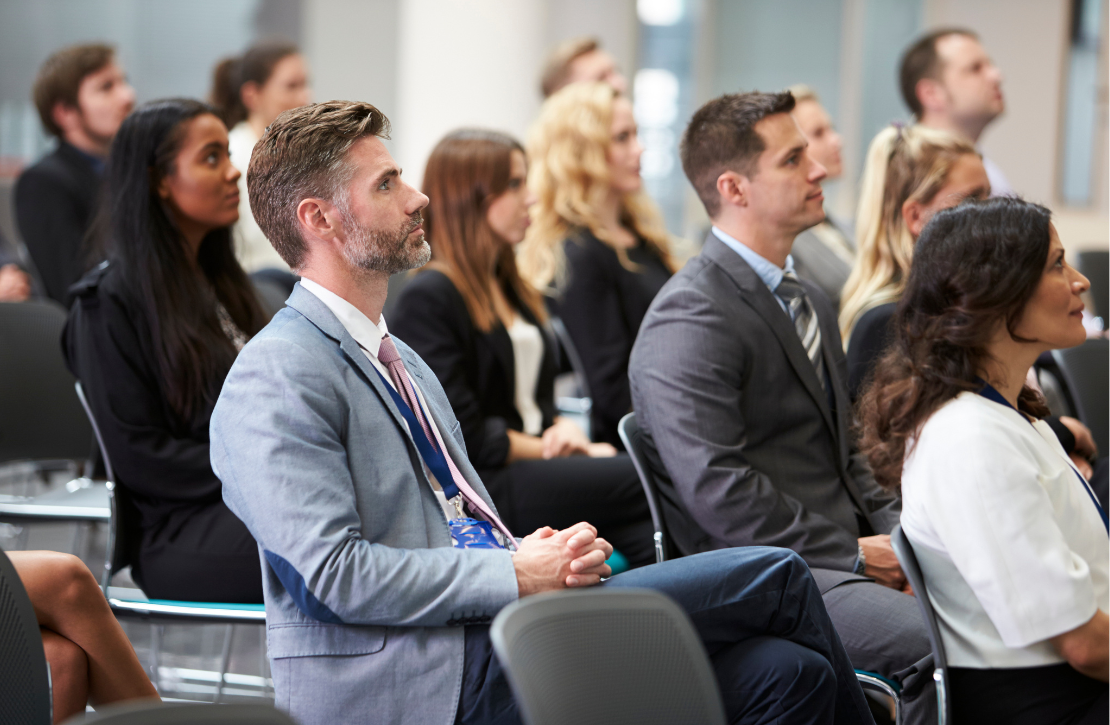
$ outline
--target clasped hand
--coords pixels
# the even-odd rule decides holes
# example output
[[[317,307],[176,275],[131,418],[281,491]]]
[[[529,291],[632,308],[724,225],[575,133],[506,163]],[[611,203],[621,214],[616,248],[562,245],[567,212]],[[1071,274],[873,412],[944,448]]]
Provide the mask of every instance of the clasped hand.
[[[611,575],[611,569],[605,562],[613,552],[612,546],[602,538],[598,537],[596,528],[584,521],[561,531],[544,527],[523,538],[513,557],[520,597],[566,588],[594,586],[602,579]]]

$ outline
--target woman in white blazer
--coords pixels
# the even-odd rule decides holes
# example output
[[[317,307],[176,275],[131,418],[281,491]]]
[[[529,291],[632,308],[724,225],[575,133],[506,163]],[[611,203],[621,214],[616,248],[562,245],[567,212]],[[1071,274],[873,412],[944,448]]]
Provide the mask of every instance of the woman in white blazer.
[[[1108,718],[1108,534],[1106,514],[1042,418],[1048,413],[1041,395],[1024,385],[1027,371],[1040,353],[1083,343],[1082,295],[1090,283],[1069,265],[1047,209],[1010,197],[966,204],[937,214],[919,237],[906,290],[895,317],[897,340],[876,371],[875,382],[861,401],[862,443],[880,483],[903,490],[901,523],[917,554],[938,619],[950,667],[953,711],[961,721],[1003,723],[1106,723]]]

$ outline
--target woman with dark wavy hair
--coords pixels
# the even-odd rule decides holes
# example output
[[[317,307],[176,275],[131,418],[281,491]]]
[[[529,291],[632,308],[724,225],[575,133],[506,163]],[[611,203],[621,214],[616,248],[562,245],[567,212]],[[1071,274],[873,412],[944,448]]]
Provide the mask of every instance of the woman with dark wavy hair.
[[[1004,723],[1106,723],[1108,716],[1108,531],[1106,514],[1042,417],[1048,412],[1041,395],[1025,385],[1027,371],[1042,352],[1079,345],[1085,340],[1080,296],[1090,283],[1067,263],[1047,208],[1010,198],[999,198],[940,211],[924,229],[914,250],[914,263],[895,318],[896,342],[880,363],[860,405],[862,445],[880,484],[903,491],[901,524],[918,557],[938,619],[950,666],[953,708],[961,721]]]
[[[225,506],[209,457],[209,418],[227,372],[243,344],[266,323],[251,285],[232,250],[231,226],[238,217],[238,173],[229,160],[227,129],[211,108],[195,100],[173,99],[149,103],[126,118],[112,144],[105,180],[106,202],[99,226],[108,259],[73,288],[76,297],[62,338],[69,368],[82,383],[104,439],[117,481],[137,507],[142,539],[132,561],[132,575],[151,598],[233,602],[262,602],[261,571],[256,544],[241,521]]]

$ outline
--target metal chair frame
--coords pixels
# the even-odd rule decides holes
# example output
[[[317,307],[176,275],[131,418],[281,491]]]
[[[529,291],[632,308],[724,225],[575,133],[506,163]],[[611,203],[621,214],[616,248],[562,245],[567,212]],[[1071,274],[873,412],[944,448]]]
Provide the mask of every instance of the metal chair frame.
[[[925,580],[912,545],[899,524],[891,533],[891,544],[905,574],[913,589],[918,606],[927,625],[927,630],[933,653],[935,667],[933,677],[936,686],[938,710],[938,725],[945,725],[952,721],[951,704],[949,698],[950,686],[945,649],[936,615],[929,598]]]
[[[226,628],[221,657],[221,667],[214,701],[218,703],[222,698],[236,626],[242,624],[265,624],[265,605],[148,599],[140,590],[114,587],[110,585],[114,574],[123,567],[126,556],[122,549],[127,544],[123,541],[121,517],[126,504],[122,498],[123,492],[115,481],[114,471],[98,425],[86,398],[82,385],[79,381],[75,385],[78,397],[90,422],[103,459],[108,480],[106,484],[109,495],[110,514],[106,560],[101,577],[101,588],[112,610],[117,616],[135,618],[151,622],[151,677],[157,687],[161,681],[159,660],[160,656],[161,627],[166,623],[180,623],[225,624]]]
[[[636,413],[632,412],[624,416],[618,424],[618,432],[632,460],[641,482],[648,502],[654,529],[654,539],[657,563],[661,563],[669,558],[677,558],[669,554],[672,548],[666,527],[654,472],[650,469],[650,464],[640,444],[640,431],[636,418]],[[856,670],[857,679],[863,689],[878,692],[892,699],[895,711],[895,723],[900,725],[903,716],[900,689],[897,684],[876,673],[863,670]]]

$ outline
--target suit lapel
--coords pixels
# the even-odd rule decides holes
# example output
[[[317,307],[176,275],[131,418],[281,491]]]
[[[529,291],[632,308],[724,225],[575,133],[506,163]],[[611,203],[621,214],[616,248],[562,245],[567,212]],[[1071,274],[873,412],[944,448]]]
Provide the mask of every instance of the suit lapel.
[[[315,325],[327,336],[335,340],[346,357],[361,373],[369,385],[373,388],[396,423],[411,441],[411,433],[406,422],[397,408],[379,375],[358,344],[342,324],[321,300],[298,283],[286,303]]]
[[[825,421],[835,436],[839,434],[829,408],[826,395],[817,376],[818,372],[808,357],[789,316],[782,308],[766,285],[742,257],[717,238],[714,234],[710,233],[701,253],[722,268],[743,292],[741,299],[758,313],[774,333],[794,370],[820,410]],[[827,343],[827,336],[822,328],[823,346]],[[830,359],[827,350],[823,349],[826,359]]]
[[[507,382],[506,386],[507,390],[515,391],[515,357],[510,336],[504,325],[496,324],[489,333],[483,334],[479,332],[479,339],[484,341],[492,350],[501,366]]]

